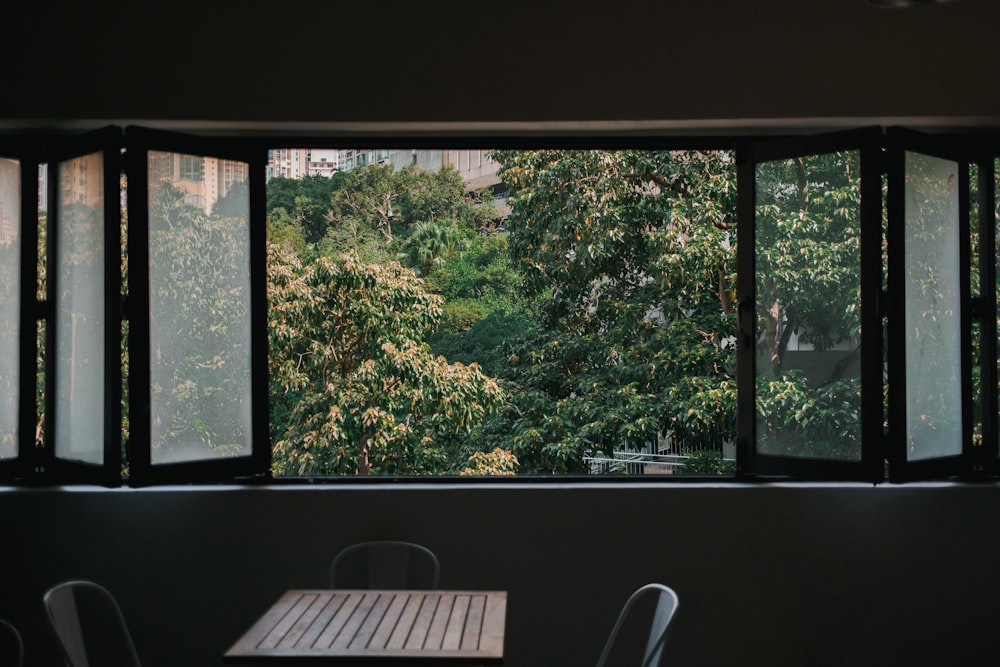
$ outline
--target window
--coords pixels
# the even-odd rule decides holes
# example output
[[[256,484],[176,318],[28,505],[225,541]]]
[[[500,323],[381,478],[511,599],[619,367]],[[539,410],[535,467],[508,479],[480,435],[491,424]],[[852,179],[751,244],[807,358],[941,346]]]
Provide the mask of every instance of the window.
[[[0,157],[0,271],[4,275],[0,282],[0,349],[11,351],[19,349],[19,341],[21,289],[21,264],[19,234],[21,227],[21,173],[19,161]],[[20,355],[7,353],[0,358],[0,386],[2,390],[0,397],[0,463],[15,460],[18,452],[18,427],[20,404]]]
[[[203,181],[203,161],[201,157],[192,155],[171,155],[167,153],[159,158],[179,163],[179,167],[178,171],[180,180],[199,182]]]
[[[266,361],[264,349],[263,275],[255,280],[253,266],[262,257],[263,229],[253,204],[256,191],[263,186],[264,152],[240,151],[221,143],[190,142],[172,135],[134,129],[127,133],[129,189],[130,230],[128,247],[131,265],[146,268],[130,273],[129,362],[129,436],[145,445],[128,447],[129,476],[135,484],[217,475],[221,469],[228,475],[264,470],[267,461],[266,414]],[[210,190],[202,206],[190,206],[178,184],[148,178],[163,159],[222,168],[220,191]]]
[[[883,128],[772,140],[610,141],[610,148],[581,148],[575,139],[524,148],[503,140],[496,151],[464,144],[406,149],[423,167],[378,165],[379,146],[339,151],[350,171],[265,187],[267,157],[287,152],[258,138],[189,137],[137,128],[109,130],[0,154],[0,252],[5,272],[0,337],[21,354],[0,364],[5,400],[0,406],[0,473],[6,478],[136,484],[259,476],[450,474],[633,474],[721,472],[753,477],[883,481],[995,474],[998,470],[997,174],[1000,151],[960,139]],[[430,168],[474,147],[483,164],[475,175]],[[127,215],[122,217],[122,172],[127,176]]]

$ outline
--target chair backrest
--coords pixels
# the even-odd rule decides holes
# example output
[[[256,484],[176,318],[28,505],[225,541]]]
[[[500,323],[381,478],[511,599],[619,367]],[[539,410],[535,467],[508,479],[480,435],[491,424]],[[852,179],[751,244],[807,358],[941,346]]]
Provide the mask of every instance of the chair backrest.
[[[54,586],[45,593],[43,601],[51,627],[54,631],[66,662],[71,667],[99,667],[106,664],[126,664],[126,660],[136,667],[141,665],[123,615],[114,597],[103,587],[93,582],[81,580],[70,580]]]
[[[421,545],[402,541],[383,540],[358,543],[345,548],[336,555],[330,566],[329,581],[331,588],[355,589],[437,589],[441,567],[437,558],[431,550]]]
[[[643,603],[642,612],[647,615],[640,621],[644,624],[648,621],[648,633],[639,667],[657,667],[661,664],[664,646],[671,621],[678,607],[678,599],[676,593],[670,588],[661,584],[652,583],[642,586],[633,593],[625,603],[611,632],[596,667],[603,667],[607,664],[621,632],[627,621],[635,621],[632,617],[637,614],[636,604],[641,602],[653,602],[651,609]]]
[[[23,664],[24,648],[22,639],[20,634],[14,625],[5,620],[0,619],[0,665],[15,667],[19,667]]]

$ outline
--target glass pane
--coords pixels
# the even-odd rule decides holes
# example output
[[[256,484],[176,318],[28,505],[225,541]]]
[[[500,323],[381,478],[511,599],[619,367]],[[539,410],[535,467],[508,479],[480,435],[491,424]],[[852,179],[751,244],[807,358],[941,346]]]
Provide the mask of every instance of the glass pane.
[[[20,165],[16,160],[0,159],[0,348],[6,352],[0,356],[0,443],[0,459],[16,458],[17,452],[19,378],[20,254],[21,201],[20,196]]]
[[[855,461],[861,458],[860,307],[860,155],[855,151],[796,158],[758,165],[756,200],[756,278],[757,310],[756,355],[756,448],[763,454]]]
[[[104,236],[103,155],[96,153],[60,163],[58,169],[57,227],[55,231],[58,274],[55,298],[56,311],[55,402],[55,452],[58,457],[99,464],[103,462],[104,422]]]
[[[150,359],[151,463],[156,464],[249,455],[251,451],[249,220],[248,165],[241,162],[164,152],[149,152]]]
[[[907,460],[916,460],[960,454],[962,447],[962,422],[960,343],[959,213],[958,164],[953,161],[907,152],[905,160],[905,246],[904,269],[906,280],[905,326],[906,336],[906,412]]]

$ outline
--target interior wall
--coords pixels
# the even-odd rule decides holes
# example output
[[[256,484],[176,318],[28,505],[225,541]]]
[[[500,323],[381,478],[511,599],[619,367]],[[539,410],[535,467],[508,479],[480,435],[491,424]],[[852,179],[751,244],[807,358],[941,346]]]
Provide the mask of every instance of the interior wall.
[[[40,126],[96,119],[119,122],[165,121],[278,124],[424,123],[513,124],[575,123],[608,126],[725,129],[739,123],[797,124],[809,119],[834,126],[858,119],[995,123],[1000,112],[994,69],[1000,58],[1000,4],[992,0],[948,0],[906,10],[879,9],[862,0],[663,0],[474,3],[463,0],[416,3],[393,0],[345,3],[320,0],[135,2],[127,0],[74,3],[51,1],[0,4],[0,57],[5,66],[0,127]]]
[[[26,635],[29,666],[59,664],[40,604],[44,589],[64,579],[80,577],[101,581],[118,597],[146,665],[187,667],[219,664],[222,653],[286,588],[323,586],[331,557],[341,547],[363,539],[398,538],[423,542],[440,556],[443,587],[509,590],[506,666],[593,665],[622,602],[634,588],[654,580],[676,588],[681,604],[668,648],[670,665],[770,665],[999,664],[1000,648],[992,639],[1000,616],[1000,545],[994,519],[1000,515],[1000,495],[993,486],[924,486],[556,485],[415,486],[398,484],[360,487],[204,488],[120,490],[5,489],[0,492],[4,544],[0,552],[0,616],[17,624]]]

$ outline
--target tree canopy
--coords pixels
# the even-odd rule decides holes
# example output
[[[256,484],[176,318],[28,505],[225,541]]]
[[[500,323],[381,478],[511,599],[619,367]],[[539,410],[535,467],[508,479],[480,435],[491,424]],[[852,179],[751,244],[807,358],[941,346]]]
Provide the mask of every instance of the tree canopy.
[[[524,277],[523,294],[537,314],[528,332],[507,343],[507,365],[501,376],[511,396],[504,411],[482,431],[484,450],[506,442],[520,461],[522,472],[586,472],[588,456],[628,449],[638,450],[662,439],[682,440],[690,447],[720,448],[723,440],[734,438],[735,377],[733,296],[735,264],[734,212],[735,172],[732,157],[725,153],[594,151],[497,151],[508,193],[511,260]]]
[[[272,245],[269,266],[272,310],[275,321],[271,331],[272,419],[275,473],[300,475],[346,473],[426,473],[455,471],[455,443],[499,404],[503,394],[498,384],[474,365],[447,362],[443,357],[433,355],[423,339],[441,315],[440,298],[423,290],[422,281],[400,264],[367,264],[349,254],[335,260],[321,257],[305,265]]]
[[[688,454],[690,472],[717,472],[724,468],[721,452],[736,436],[736,167],[729,151],[541,150],[494,152],[511,212],[501,226],[484,196],[465,193],[457,173],[373,165],[345,173],[332,192],[322,241],[294,240],[295,218],[274,207],[270,223],[287,240],[272,250],[272,375],[280,385],[274,411],[277,470],[297,472],[461,471],[472,461],[482,470],[528,473],[589,472],[593,458],[622,451]],[[858,297],[857,154],[847,153],[767,164],[758,171],[758,289],[762,296],[758,327],[758,438],[785,453],[808,432],[820,456],[852,456],[856,446]],[[803,361],[804,350],[824,354],[820,373]],[[402,388],[422,377],[423,393]]]

